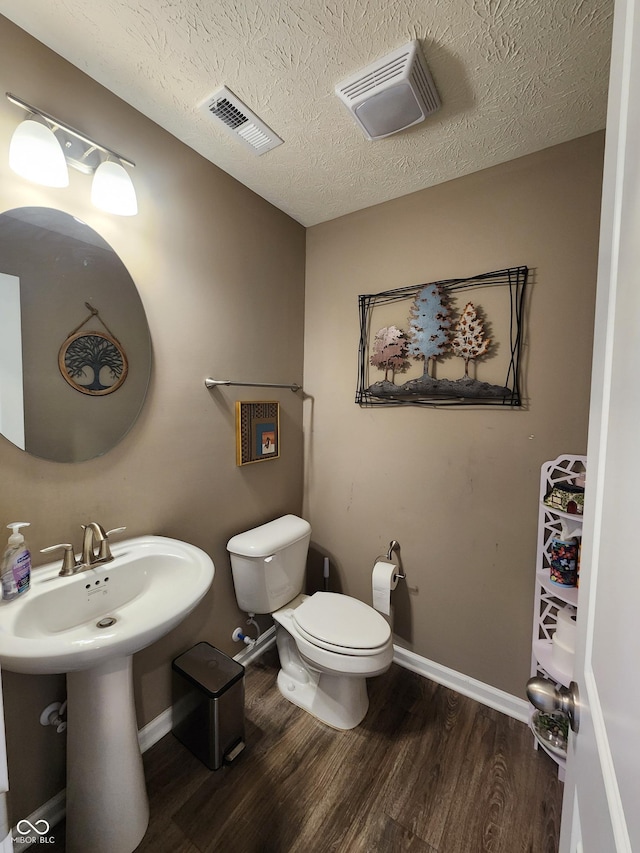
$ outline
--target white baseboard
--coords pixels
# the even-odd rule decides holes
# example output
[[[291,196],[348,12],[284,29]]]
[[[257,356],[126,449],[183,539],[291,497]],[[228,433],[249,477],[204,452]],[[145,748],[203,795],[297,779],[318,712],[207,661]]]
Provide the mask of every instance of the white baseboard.
[[[512,695],[418,655],[413,652],[394,644],[394,662],[403,667],[477,701],[524,723],[529,723],[529,704],[524,700]]]
[[[171,731],[173,718],[173,706],[170,706],[162,712],[141,729],[138,732],[138,740],[141,753],[145,752],[169,732]]]

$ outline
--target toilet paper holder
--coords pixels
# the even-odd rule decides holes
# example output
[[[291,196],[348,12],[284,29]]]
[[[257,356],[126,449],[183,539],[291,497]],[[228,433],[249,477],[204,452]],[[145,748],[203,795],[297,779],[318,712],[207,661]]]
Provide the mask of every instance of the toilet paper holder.
[[[395,553],[400,551],[400,543],[396,540],[392,540],[390,543],[386,558],[390,562],[394,563],[397,567],[398,571],[394,573],[394,580],[400,580],[406,577],[400,566],[400,559],[399,554],[396,558]]]

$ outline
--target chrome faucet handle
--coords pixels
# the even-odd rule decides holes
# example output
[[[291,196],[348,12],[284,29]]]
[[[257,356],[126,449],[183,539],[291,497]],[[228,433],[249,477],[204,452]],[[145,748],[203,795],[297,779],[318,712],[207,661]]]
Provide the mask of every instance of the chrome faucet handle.
[[[105,532],[100,528],[105,537],[98,540],[100,545],[98,559],[101,562],[107,562],[112,560],[113,556],[111,553],[108,539],[113,534],[121,533],[126,530],[126,526],[115,528],[106,532]]]
[[[64,551],[62,566],[59,572],[59,576],[69,576],[75,574],[78,570],[81,564],[76,560],[72,543],[61,543],[56,545],[50,546],[40,550],[41,553],[49,553],[63,547]]]

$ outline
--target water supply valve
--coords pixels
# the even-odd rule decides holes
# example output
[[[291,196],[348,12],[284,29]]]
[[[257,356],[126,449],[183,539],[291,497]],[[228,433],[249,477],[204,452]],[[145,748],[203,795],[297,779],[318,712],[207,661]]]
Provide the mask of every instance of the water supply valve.
[[[63,703],[57,702],[52,703],[43,710],[40,716],[40,724],[44,726],[56,726],[56,733],[63,733],[67,727],[67,723],[64,717],[67,704],[66,699]]]
[[[232,634],[232,639],[234,642],[243,641],[246,645],[251,646],[255,645],[255,640],[245,635],[241,628],[237,627]]]

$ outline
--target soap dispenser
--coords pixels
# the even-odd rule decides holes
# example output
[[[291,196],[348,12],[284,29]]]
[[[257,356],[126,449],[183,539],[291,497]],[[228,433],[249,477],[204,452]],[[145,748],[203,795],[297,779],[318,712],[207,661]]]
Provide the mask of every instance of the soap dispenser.
[[[2,593],[2,599],[9,601],[28,591],[30,587],[31,563],[31,557],[23,536],[20,532],[20,527],[29,526],[29,522],[15,522],[6,526],[14,531],[9,538],[7,548],[4,554],[1,571]]]

